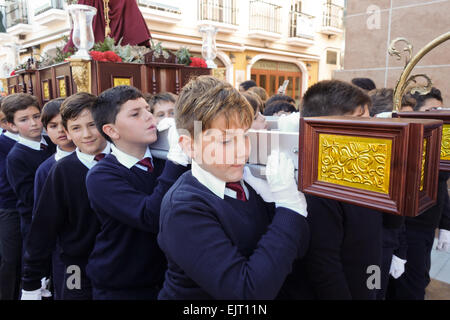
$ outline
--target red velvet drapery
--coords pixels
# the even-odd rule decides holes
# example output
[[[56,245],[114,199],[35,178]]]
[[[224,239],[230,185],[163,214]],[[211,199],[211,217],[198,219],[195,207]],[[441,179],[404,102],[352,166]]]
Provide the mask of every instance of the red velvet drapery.
[[[109,15],[111,32],[109,36],[115,39],[116,43],[122,38],[121,45],[142,45],[149,46],[149,41],[151,38],[151,34],[141,13],[137,5],[136,1],[124,0],[109,0]],[[93,27],[95,42],[103,41],[105,37],[105,26],[104,7],[103,0],[78,0],[78,4],[88,5],[97,8],[97,13],[93,20]],[[64,48],[64,52],[66,52],[75,46],[72,41],[72,32],[69,41]]]

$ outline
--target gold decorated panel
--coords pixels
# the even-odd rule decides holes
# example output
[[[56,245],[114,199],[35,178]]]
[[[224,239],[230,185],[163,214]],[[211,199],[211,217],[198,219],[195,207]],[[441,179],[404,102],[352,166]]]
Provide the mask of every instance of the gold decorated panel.
[[[58,83],[59,89],[60,97],[65,97],[63,98],[67,97],[66,83],[65,79],[58,79]]]
[[[43,82],[43,96],[44,100],[49,100],[51,99],[50,92],[50,88],[49,83],[50,82],[47,81]]]
[[[427,143],[427,139],[424,139],[423,144],[423,150],[422,157],[421,170],[420,187],[420,191],[423,191],[424,187],[425,177],[425,167],[426,161]]]
[[[364,137],[324,134],[319,134],[319,149],[318,180],[335,184],[345,186],[387,194],[389,194],[390,172],[392,149],[392,140],[388,139],[370,138]]]
[[[122,78],[114,77],[113,80],[113,85],[114,87],[122,85],[126,85],[131,86],[131,79],[129,78]]]
[[[440,155],[441,160],[450,160],[450,124],[444,124],[442,134],[441,153],[441,157]]]

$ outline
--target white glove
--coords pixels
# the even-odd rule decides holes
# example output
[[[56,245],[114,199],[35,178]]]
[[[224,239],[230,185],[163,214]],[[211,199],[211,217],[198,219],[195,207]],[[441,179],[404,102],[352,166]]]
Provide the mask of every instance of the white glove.
[[[450,253],[450,230],[440,229],[439,234],[437,248],[437,250],[442,251],[444,251]]]
[[[277,122],[278,122],[278,129],[283,132],[299,132],[300,113],[299,112],[295,112],[288,115],[284,115],[280,116]]]
[[[42,291],[41,293],[42,288],[39,288],[39,289],[32,291],[30,291],[22,290],[21,300],[42,300]]]
[[[52,296],[51,292],[48,289],[47,290],[50,279],[48,279],[44,277],[44,278],[41,279],[41,293],[42,297],[48,298]]]
[[[400,258],[394,255],[393,256],[391,261],[390,272],[389,270],[390,276],[391,274],[393,278],[397,279],[404,273],[405,269],[405,264],[407,261]]]
[[[392,118],[392,112],[381,112],[383,113],[376,114],[375,117],[378,118]]]
[[[284,207],[294,211],[305,217],[307,216],[307,205],[305,197],[303,193],[297,190],[297,186],[294,175],[295,171],[293,162],[283,153],[276,151],[272,151],[271,155],[268,158],[266,166],[266,175],[269,186],[275,200],[276,207]]]
[[[244,179],[261,197],[265,202],[275,202],[272,192],[271,193],[270,187],[267,181],[253,176],[249,167],[245,166],[244,169]]]
[[[176,128],[175,119],[173,118],[164,118],[158,123],[157,130],[160,131],[169,130],[168,133],[169,150],[167,156],[168,159],[173,162],[181,165],[186,166],[191,162],[190,158],[184,153],[181,147],[178,142],[179,140],[179,135]]]

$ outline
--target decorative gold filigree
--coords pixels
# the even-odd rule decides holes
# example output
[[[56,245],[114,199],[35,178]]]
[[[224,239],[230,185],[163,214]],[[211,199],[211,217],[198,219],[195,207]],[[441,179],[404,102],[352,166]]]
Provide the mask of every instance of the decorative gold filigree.
[[[59,79],[58,81],[60,97],[67,97],[66,84],[66,83],[65,79]]]
[[[405,67],[410,61],[412,56],[413,47],[411,43],[405,38],[395,38],[391,43],[388,49],[388,53],[392,56],[396,56],[398,61],[399,60],[401,59],[401,52],[396,49],[395,47],[397,43],[401,42],[405,42],[406,46],[403,50],[403,52],[407,52],[408,54],[406,57]]]
[[[126,85],[131,86],[131,79],[129,78],[122,78],[114,77],[113,80],[113,87],[119,86],[122,85]]]
[[[424,139],[423,144],[422,160],[421,167],[421,172],[420,187],[419,191],[423,191],[424,187],[425,177],[425,166],[426,162],[427,144],[427,139]]]
[[[77,86],[77,92],[86,92],[91,93],[91,74],[90,61],[83,60],[79,59],[69,59],[72,70],[72,75],[75,82]]]
[[[409,92],[412,94],[418,93],[421,95],[425,95],[431,92],[432,86],[433,85],[431,80],[427,75],[423,74],[412,75],[405,83],[404,86],[405,87],[404,91]],[[427,81],[427,85],[421,86],[423,85],[418,85],[414,86],[414,85],[408,87],[409,83],[412,82],[417,83],[416,78],[419,78],[417,77],[422,77],[426,79]]]
[[[442,138],[441,147],[441,154],[440,156],[441,160],[450,160],[450,125],[447,124],[443,126]]]
[[[319,151],[318,180],[335,184],[387,194],[389,193],[392,140],[351,136],[320,134],[319,139]]]

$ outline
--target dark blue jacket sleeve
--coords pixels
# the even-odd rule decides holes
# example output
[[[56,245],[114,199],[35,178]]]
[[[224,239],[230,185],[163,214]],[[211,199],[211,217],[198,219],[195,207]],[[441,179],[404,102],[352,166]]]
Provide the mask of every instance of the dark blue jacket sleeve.
[[[21,159],[17,157],[8,155],[7,160],[7,178],[17,197],[23,202],[25,206],[29,207],[33,207],[34,195],[33,184],[34,186],[34,176],[35,172],[31,172],[29,168],[26,163],[26,159]]]
[[[64,214],[66,212],[65,205],[64,191],[62,177],[58,173],[58,171],[53,168],[45,182],[39,199],[37,203],[28,237],[24,259],[23,274],[22,278],[24,290],[35,290],[41,287],[40,280],[42,277],[47,276],[48,264],[55,246],[58,233],[65,219]]]
[[[86,181],[87,190],[92,209],[97,212],[102,212],[127,225],[140,230],[157,234],[159,227],[159,216],[162,199],[166,193],[181,174],[188,170],[183,166],[174,164],[170,161],[166,161],[162,174],[158,177],[157,184],[151,195],[139,191],[134,187],[122,176],[118,173],[112,172],[104,172],[101,170],[94,170],[89,172]]]

